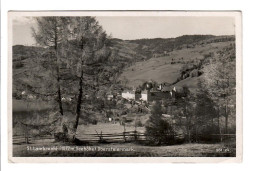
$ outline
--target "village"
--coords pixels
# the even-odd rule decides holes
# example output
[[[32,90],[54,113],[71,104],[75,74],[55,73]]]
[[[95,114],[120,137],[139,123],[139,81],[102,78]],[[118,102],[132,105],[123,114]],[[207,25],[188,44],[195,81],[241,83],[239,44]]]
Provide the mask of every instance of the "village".
[[[141,116],[149,115],[151,111],[152,106],[156,101],[160,103],[164,113],[163,112],[162,116],[167,119],[171,119],[175,124],[174,115],[174,111],[176,108],[175,104],[176,98],[176,93],[180,94],[182,89],[181,87],[177,87],[166,82],[159,84],[154,85],[153,81],[149,81],[143,84],[143,89],[139,88],[129,88],[122,91],[110,92],[106,94],[106,100],[110,101],[114,101],[117,103],[123,102],[123,106],[129,110],[124,111],[124,108],[121,109],[125,112],[119,112],[118,110],[109,109],[115,112],[107,118],[109,122],[116,123],[118,120],[122,125],[122,120],[128,123],[133,122],[133,118],[137,118]],[[142,121],[138,120],[138,126],[144,126],[147,120]],[[121,113],[121,115],[117,114]],[[126,117],[131,116],[133,117]]]
[[[185,121],[185,117],[180,118],[176,114],[177,108],[176,103],[176,99],[181,95],[182,91],[182,87],[178,87],[170,84],[166,82],[161,83],[157,83],[153,81],[147,81],[135,89],[135,87],[128,87],[118,84],[117,87],[112,90],[107,91],[107,93],[102,96],[97,94],[94,101],[93,96],[88,95],[87,93],[84,97],[85,104],[82,106],[83,116],[79,123],[83,126],[92,127],[104,127],[106,124],[109,128],[114,125],[118,130],[120,132],[130,130],[135,130],[138,128],[139,132],[144,132],[146,126],[150,116],[151,116],[151,111],[155,102],[159,102],[163,111],[162,118],[173,124],[184,123]],[[20,95],[20,99],[27,99],[28,104],[33,102],[31,101],[37,101],[37,96],[29,93],[27,90],[23,90]],[[72,104],[75,103],[75,97],[71,96],[62,96],[62,102],[65,108],[71,108]],[[15,129],[18,135],[22,131],[24,130],[19,127]],[[66,113],[67,118],[73,117],[74,113]],[[99,131],[104,132],[109,131],[103,128]],[[87,130],[85,128],[81,131],[85,132]],[[124,130],[119,128],[123,126]],[[89,119],[84,119],[84,116]]]

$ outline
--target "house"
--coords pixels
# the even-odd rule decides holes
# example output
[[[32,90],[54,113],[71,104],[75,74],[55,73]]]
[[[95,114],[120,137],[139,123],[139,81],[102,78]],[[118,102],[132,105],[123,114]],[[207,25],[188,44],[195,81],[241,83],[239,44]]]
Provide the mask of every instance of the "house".
[[[173,90],[178,93],[183,93],[183,87],[178,86],[174,86],[176,87],[173,87]]]
[[[135,100],[135,91],[131,90],[126,90],[122,92],[122,97],[129,100]]]
[[[164,82],[160,84],[157,88],[157,90],[162,91],[171,91],[172,88],[171,88],[169,83]]]
[[[147,101],[149,101],[149,97],[151,97],[149,95],[150,91],[149,90],[145,90],[141,92],[141,96],[140,100]]]
[[[114,97],[114,95],[110,94],[107,95],[107,100],[112,100]]]
[[[28,93],[27,98],[32,100],[37,98],[35,97],[37,96],[30,94],[29,94]]]
[[[153,91],[153,90],[147,95],[151,95],[150,96],[148,99],[151,101],[157,100],[170,99],[172,98],[172,93],[173,95],[172,91]]]
[[[72,100],[72,98],[70,97],[63,97],[62,96],[61,101],[66,102],[71,102]]]
[[[113,92],[112,91],[108,91],[106,94],[106,98],[107,100],[111,100],[115,98],[115,96]]]
[[[150,102],[156,100],[171,99],[175,98],[175,92],[170,86],[166,86],[160,85],[157,89],[145,90],[141,92],[141,100]]]
[[[139,92],[132,90],[126,90],[122,92],[122,98],[124,98],[130,100],[140,100],[141,96],[140,92]]]
[[[172,118],[172,115],[166,114],[162,114],[162,117],[167,118]]]

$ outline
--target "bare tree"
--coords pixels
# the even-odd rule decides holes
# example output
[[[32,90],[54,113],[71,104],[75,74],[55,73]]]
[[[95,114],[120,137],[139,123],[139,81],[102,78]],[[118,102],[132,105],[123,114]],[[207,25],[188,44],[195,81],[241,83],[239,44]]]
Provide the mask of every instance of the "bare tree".
[[[223,109],[223,115],[225,118],[225,133],[228,133],[228,120],[230,111],[229,109],[231,104],[235,104],[231,97],[235,95],[235,52],[234,48],[230,47],[226,48],[221,51],[219,51],[215,57],[211,59],[209,64],[204,67],[204,75],[203,79],[205,83],[205,86],[211,96],[211,98],[221,107],[218,109]]]
[[[65,50],[67,54],[67,58],[65,60],[69,60],[71,65],[70,67],[71,73],[75,73],[74,77],[78,78],[78,88],[76,100],[76,114],[75,121],[73,125],[73,131],[75,134],[79,123],[79,119],[81,115],[81,109],[83,101],[83,96],[88,93],[83,91],[91,87],[95,88],[101,83],[98,78],[98,74],[102,71],[98,68],[98,64],[99,65],[107,60],[109,55],[108,42],[108,36],[99,24],[94,17],[71,17],[68,27],[69,29],[70,39],[67,44],[67,51]],[[91,82],[93,83],[87,82],[88,76],[89,75],[95,80]],[[95,85],[94,84],[95,82],[99,82]],[[92,70],[91,74],[88,73]]]
[[[49,76],[52,75],[53,80],[48,79],[48,75],[45,75],[45,80],[38,85],[43,84],[48,82],[57,88],[53,88],[54,92],[48,95],[54,97],[58,105],[60,115],[63,116],[64,112],[62,101],[61,82],[61,76],[60,69],[61,65],[60,58],[60,51],[63,41],[67,40],[65,29],[67,18],[63,17],[37,17],[35,18],[37,26],[32,28],[33,35],[37,43],[41,46],[45,48],[45,56],[44,54],[38,57],[36,61],[39,63],[42,62],[41,65],[37,65],[34,67],[40,68],[40,66],[44,66],[47,70],[46,73],[49,73]],[[38,77],[41,76],[41,70],[35,73]],[[46,89],[51,89],[50,84],[46,85]],[[36,71],[31,69],[32,73]]]

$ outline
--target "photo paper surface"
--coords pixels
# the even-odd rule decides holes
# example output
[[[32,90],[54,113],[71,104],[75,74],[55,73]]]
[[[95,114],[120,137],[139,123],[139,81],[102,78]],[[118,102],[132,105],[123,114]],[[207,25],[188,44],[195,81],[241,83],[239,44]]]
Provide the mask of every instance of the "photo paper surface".
[[[236,11],[224,12],[211,12],[149,11],[104,11],[18,12],[9,12],[9,99],[8,114],[9,162],[149,162],[241,162],[242,158],[242,47],[241,13]]]

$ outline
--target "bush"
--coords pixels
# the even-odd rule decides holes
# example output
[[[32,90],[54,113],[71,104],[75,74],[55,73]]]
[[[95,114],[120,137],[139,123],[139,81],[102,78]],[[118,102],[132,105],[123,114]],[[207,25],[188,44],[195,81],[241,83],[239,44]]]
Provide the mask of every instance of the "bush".
[[[176,142],[175,136],[176,132],[173,125],[167,121],[163,119],[162,118],[162,110],[161,103],[157,102],[154,104],[153,105],[151,113],[152,113],[146,125],[146,137],[149,143],[150,144],[154,145],[171,144],[175,144]]]
[[[19,62],[15,63],[13,63],[13,68],[16,69],[22,68],[24,65],[23,63]]]
[[[54,136],[55,142],[68,142],[69,140],[67,134],[66,134],[62,132],[57,132],[59,133],[55,133]]]
[[[161,119],[155,122],[158,122],[155,124],[150,120],[146,127],[146,132],[147,140],[148,140],[150,144],[157,145],[159,145],[172,142],[173,139],[174,141],[174,137],[173,134],[170,134],[171,130],[171,128],[167,121]]]
[[[215,125],[206,125],[202,127],[198,130],[198,140],[204,142],[218,142],[220,138],[220,137],[212,135],[213,134],[218,134],[219,132],[218,127]],[[195,137],[195,133],[196,132],[192,133]]]
[[[91,122],[92,125],[97,125],[98,121],[95,119],[94,118]]]
[[[190,77],[198,77],[199,75],[199,71],[196,69],[194,69],[194,70],[190,72]]]
[[[137,121],[136,122],[136,126],[139,127],[143,127],[144,126],[140,120],[139,120]]]

